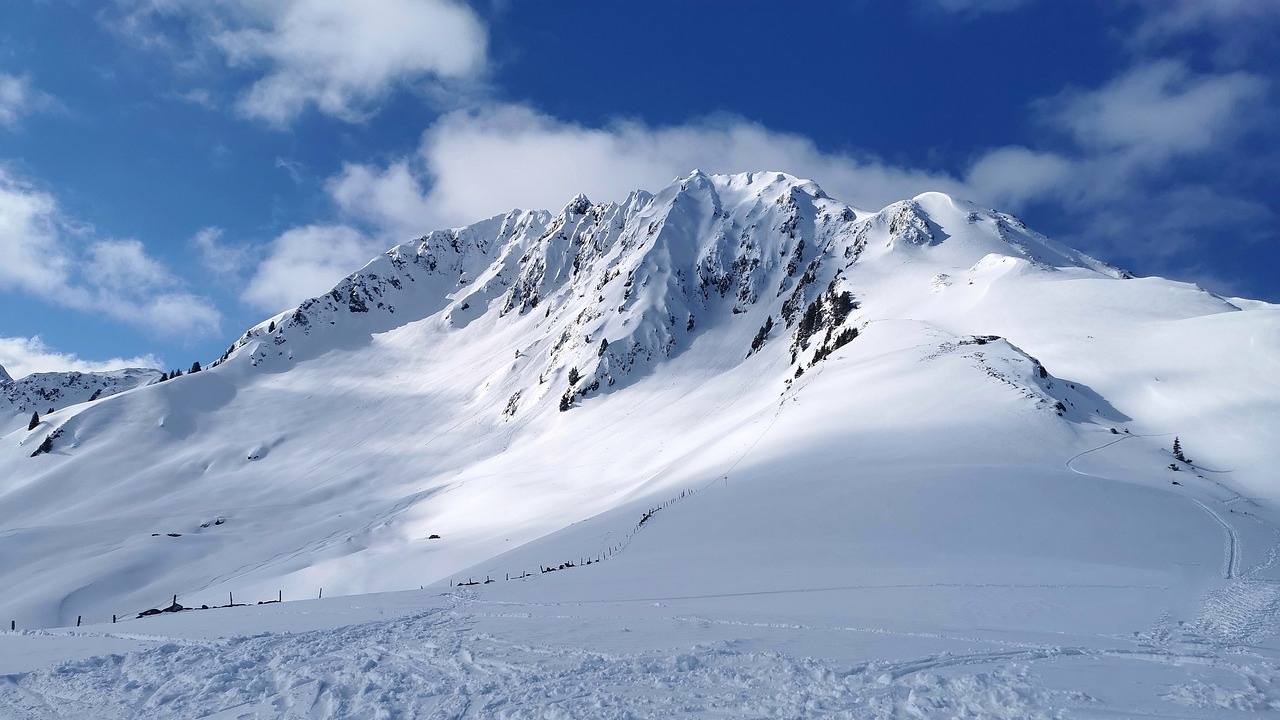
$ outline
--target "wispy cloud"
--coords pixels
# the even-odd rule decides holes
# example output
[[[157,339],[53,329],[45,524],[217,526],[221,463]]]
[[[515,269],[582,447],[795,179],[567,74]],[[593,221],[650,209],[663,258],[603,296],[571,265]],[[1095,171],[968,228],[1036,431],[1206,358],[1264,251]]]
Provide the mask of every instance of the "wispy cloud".
[[[221,280],[235,279],[248,263],[250,256],[250,250],[247,246],[228,243],[223,241],[224,230],[216,227],[206,227],[197,232],[191,239],[190,244],[196,249],[201,265],[215,277]]]
[[[300,161],[278,156],[275,160],[274,164],[275,168],[284,170],[295,184],[300,184],[303,182],[306,170],[306,166]]]
[[[18,128],[22,118],[45,108],[51,104],[52,98],[47,94],[34,89],[29,77],[0,73],[0,128],[14,130]]]
[[[951,14],[958,14],[974,16],[989,13],[1009,11],[1031,3],[1036,0],[917,0],[919,6],[926,10],[935,11]]]

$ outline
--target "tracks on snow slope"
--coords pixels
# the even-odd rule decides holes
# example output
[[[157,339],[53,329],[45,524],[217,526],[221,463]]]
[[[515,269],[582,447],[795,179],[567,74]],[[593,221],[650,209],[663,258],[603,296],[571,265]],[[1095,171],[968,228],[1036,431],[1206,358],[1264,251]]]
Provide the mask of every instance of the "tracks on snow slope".
[[[1239,533],[1220,513],[1201,500],[1185,493],[1182,497],[1194,503],[1203,510],[1224,530],[1224,546],[1222,574],[1224,579],[1231,580],[1239,577],[1242,563],[1242,546]],[[1165,437],[1169,434],[1134,435],[1126,434],[1121,437],[1094,448],[1078,453],[1066,462],[1067,469],[1077,474],[1105,480],[1115,480],[1079,470],[1074,467],[1074,463],[1084,456],[1101,451],[1126,441],[1137,438]],[[1242,499],[1238,494],[1232,500]],[[1216,483],[1221,487],[1226,488],[1220,483]]]
[[[1261,577],[1280,560],[1280,528],[1250,511],[1227,509],[1231,517],[1245,517],[1271,531],[1273,539],[1264,561],[1245,571],[1243,558],[1244,548],[1240,531],[1212,503],[1227,506],[1234,503],[1254,504],[1249,499],[1236,493],[1219,481],[1210,482],[1232,496],[1223,502],[1209,496],[1202,500],[1190,494],[1200,492],[1197,488],[1184,485],[1188,492],[1180,495],[1194,503],[1213,519],[1222,529],[1224,536],[1222,576],[1228,583],[1222,587],[1211,590],[1205,595],[1200,615],[1183,629],[1183,641],[1191,644],[1208,643],[1227,646],[1249,646],[1276,632],[1280,625],[1280,582]],[[1079,458],[1136,437],[1161,437],[1166,435],[1127,435],[1121,438],[1075,455],[1067,463],[1067,468],[1078,474],[1104,479],[1111,479],[1078,470],[1072,465]]]
[[[819,660],[794,658],[783,654],[700,646],[686,650],[606,653],[575,647],[531,645],[498,638],[474,626],[479,618],[468,612],[471,596],[455,595],[453,606],[428,610],[406,618],[306,633],[244,637],[193,645],[167,644],[141,652],[69,662],[47,670],[0,678],[0,716],[47,719],[68,717],[131,718],[145,715],[220,718],[263,718],[432,717],[453,720],[495,717],[718,717],[723,716],[863,718],[897,716],[899,708],[920,703],[941,715],[1001,718],[1045,718],[1054,696],[1024,671],[1000,667],[993,672],[948,678],[915,674],[904,669],[886,679],[884,666],[841,668]]]

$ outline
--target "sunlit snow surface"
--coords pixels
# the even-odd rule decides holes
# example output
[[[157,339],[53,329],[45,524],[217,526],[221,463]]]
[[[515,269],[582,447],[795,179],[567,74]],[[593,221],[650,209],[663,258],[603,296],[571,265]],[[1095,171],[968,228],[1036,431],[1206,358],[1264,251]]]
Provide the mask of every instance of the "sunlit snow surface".
[[[695,176],[613,207],[576,200],[560,214],[518,213],[395,249],[307,308],[301,325],[292,309],[251,330],[219,367],[63,411],[56,425],[0,438],[0,619],[20,627],[0,640],[0,717],[1227,717],[1280,708],[1280,535],[1274,502],[1280,497],[1280,309],[1156,278],[1134,279],[1027,231],[1014,219],[932,193],[872,214],[845,208],[808,183],[776,175]],[[825,328],[791,356],[801,316],[785,323],[786,301],[798,295],[798,311],[846,288],[860,304],[843,323],[861,334],[815,363]],[[132,618],[178,598],[186,606],[315,597],[326,599]],[[592,390],[559,411],[571,367]],[[50,454],[29,456],[54,428],[63,429]],[[758,351],[748,354],[767,316],[776,324]],[[1176,464],[1169,452],[1175,434],[1193,464]]]

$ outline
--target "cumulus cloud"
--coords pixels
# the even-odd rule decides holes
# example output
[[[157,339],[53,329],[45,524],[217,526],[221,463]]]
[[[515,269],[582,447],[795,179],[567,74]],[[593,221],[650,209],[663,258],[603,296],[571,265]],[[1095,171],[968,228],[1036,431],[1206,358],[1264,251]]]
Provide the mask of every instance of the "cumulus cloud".
[[[1023,206],[1030,201],[1052,194],[1063,197],[1077,194],[1074,181],[1080,171],[1079,162],[1054,152],[1038,151],[1019,146],[1010,146],[991,150],[979,156],[968,168],[965,193],[971,198],[988,204],[1015,208]]]
[[[329,194],[345,217],[369,223],[384,235],[403,238],[422,234],[437,222],[438,216],[432,209],[432,204],[424,194],[420,183],[411,170],[409,161],[401,159],[384,168],[360,164],[347,164],[340,174],[330,179],[326,186]]]
[[[65,216],[53,195],[0,168],[0,257],[0,289],[22,291],[69,309],[97,313],[169,336],[197,336],[218,331],[221,316],[209,300],[184,290],[181,282],[161,263],[147,254],[139,240],[95,238],[90,229]]]
[[[376,113],[378,105],[397,89],[407,88],[430,94],[478,80],[486,70],[487,30],[475,11],[455,0],[381,0],[375,3],[358,3],[345,0],[287,0],[265,3],[254,0],[117,0],[122,10],[113,27],[140,45],[181,57],[185,66],[206,67],[216,55],[230,67],[253,78],[237,99],[239,113],[284,128],[309,107],[346,122],[359,122]],[[174,22],[187,28],[187,38],[174,37]]]
[[[857,206],[876,208],[924,189],[959,190],[961,183],[944,174],[893,166],[874,157],[825,152],[804,136],[775,131],[736,116],[719,116],[677,125],[652,126],[636,121],[619,121],[595,128],[558,120],[522,105],[506,105],[445,115],[426,132],[416,157],[407,167],[420,168],[420,186],[427,188],[415,214],[437,225],[461,224],[517,207],[557,209],[580,191],[598,200],[620,200],[637,188],[657,189],[696,167],[708,172],[738,172],[746,170],[780,170],[820,180],[827,191]],[[363,179],[376,188],[391,184],[404,187],[403,172],[391,173],[363,168],[358,174],[348,167],[347,180]]]
[[[97,361],[83,359],[72,353],[62,353],[51,347],[40,336],[30,337],[0,337],[0,366],[14,379],[20,379],[33,373],[74,371],[85,372],[98,372],[133,367],[158,368],[163,366],[161,359],[151,354],[128,358],[114,358]]]
[[[0,264],[0,286],[16,287],[38,292],[43,288],[55,288],[65,284],[71,260],[62,250],[60,238],[66,229],[53,197],[19,178],[14,177],[0,168],[0,253],[6,260]]]
[[[346,225],[312,225],[288,230],[273,241],[266,259],[257,269],[242,295],[244,301],[263,311],[276,312],[329,290],[342,278],[364,265],[370,258],[386,248],[382,243],[357,229]]]

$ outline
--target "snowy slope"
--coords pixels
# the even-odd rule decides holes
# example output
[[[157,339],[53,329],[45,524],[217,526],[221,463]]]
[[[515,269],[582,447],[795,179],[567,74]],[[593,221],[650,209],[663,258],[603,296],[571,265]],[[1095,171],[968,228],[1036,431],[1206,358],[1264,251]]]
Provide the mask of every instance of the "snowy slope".
[[[510,662],[512,708],[537,707],[539,693],[573,698],[575,673],[617,689],[617,714],[664,715],[661,698],[710,697],[730,665],[778,692],[742,696],[759,714],[904,711],[902,702],[938,696],[938,715],[993,712],[1011,692],[1007,717],[1026,717],[1062,702],[1088,707],[1060,681],[1026,679],[1012,662],[1085,658],[1114,707],[1150,711],[1164,696],[1128,701],[1102,680],[1152,654],[1172,673],[1205,646],[1225,688],[1246,678],[1221,647],[1268,650],[1280,614],[1274,472],[1280,458],[1280,308],[1233,300],[1160,278],[1136,278],[1034,233],[1011,216],[932,192],[870,214],[828,198],[815,184],[778,174],[690,175],[655,193],[601,206],[577,197],[558,213],[515,212],[392,248],[329,293],[246,331],[213,368],[65,411],[0,438],[0,614],[26,628],[97,622],[162,604],[326,597],[496,577],[439,605],[438,590],[402,601],[427,615],[297,640],[201,641],[190,651],[196,679],[277,651],[318,657],[348,642],[407,642],[420,655],[438,634],[472,626],[483,639],[450,650]],[[358,680],[360,657],[280,668],[276,690],[229,682],[173,695],[204,698],[203,711],[307,704],[282,689],[314,672],[318,716],[354,715],[352,696],[324,695]],[[431,699],[397,664],[370,692],[391,693],[386,707],[447,717],[484,716],[478,703],[448,713],[431,704],[457,695],[503,697],[463,664],[432,680],[443,692]],[[38,650],[58,635],[1,637],[34,659],[151,646],[142,622],[165,623],[172,638],[257,632],[202,629],[201,614],[139,622],[61,651]],[[164,645],[120,662],[76,665],[86,682],[115,683],[121,673],[163,678]],[[21,676],[0,708],[58,693],[59,674]],[[120,708],[192,712],[127,687],[89,701]],[[693,673],[667,694],[637,693],[629,684],[652,671]],[[535,678],[539,647],[565,664],[563,684]],[[1212,704],[1215,690],[1166,681],[1178,699]],[[945,674],[971,664],[1001,668],[985,679]],[[591,670],[593,652],[610,656],[620,675]],[[350,622],[349,615],[297,627],[318,632]],[[1175,435],[1193,463],[1176,462],[1169,452]],[[320,602],[379,607],[385,598]],[[1277,699],[1263,682],[1256,710]],[[30,456],[54,432],[52,452]]]

